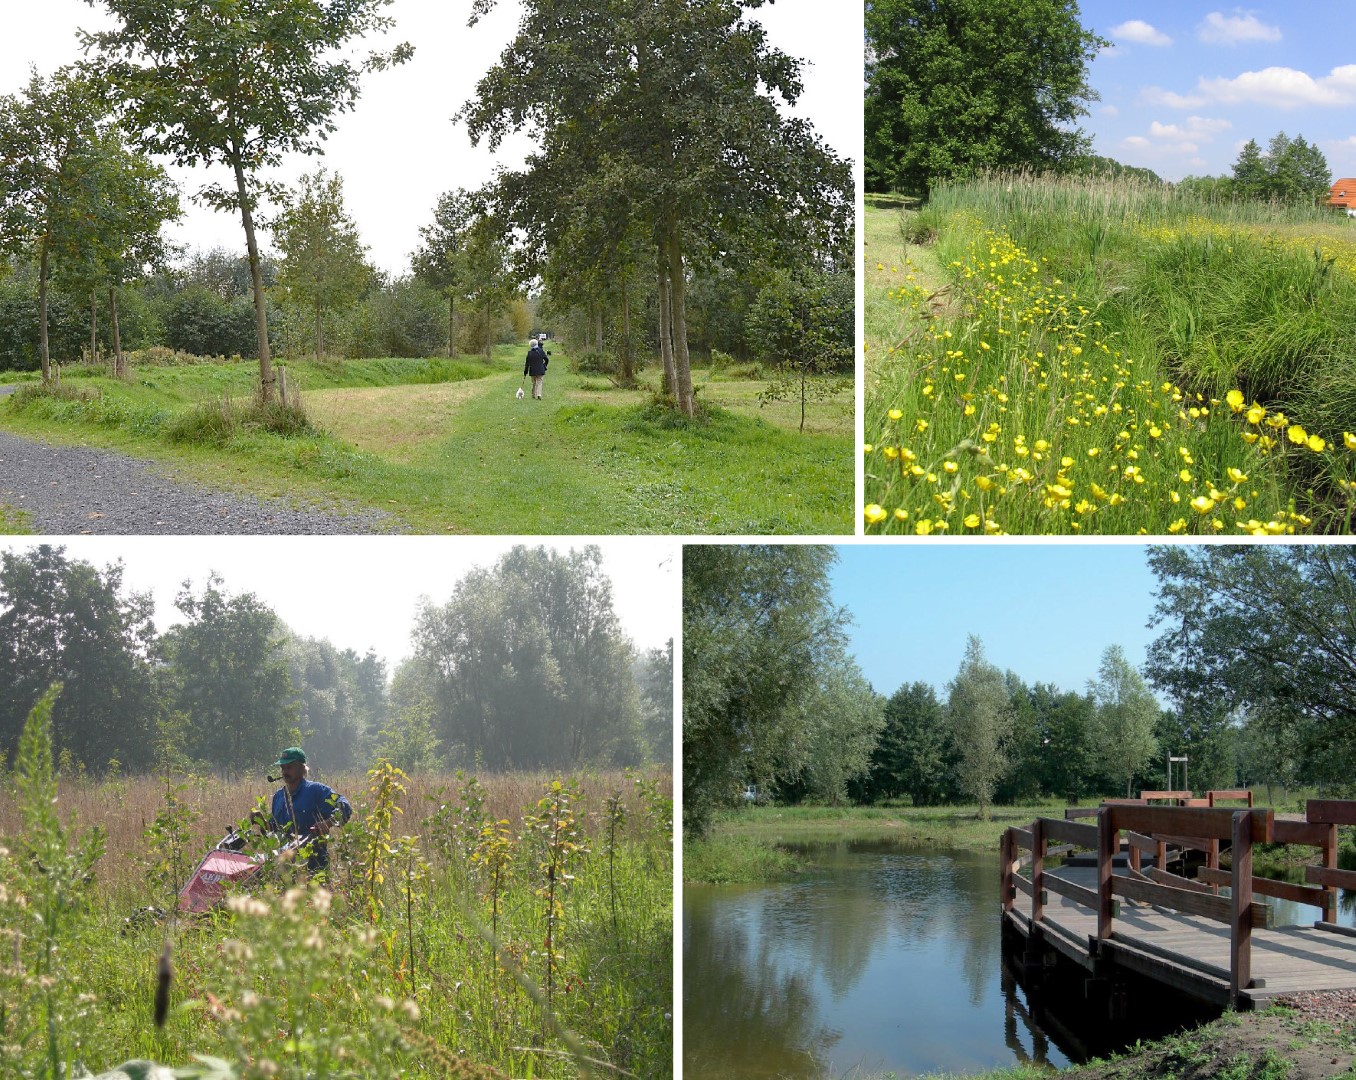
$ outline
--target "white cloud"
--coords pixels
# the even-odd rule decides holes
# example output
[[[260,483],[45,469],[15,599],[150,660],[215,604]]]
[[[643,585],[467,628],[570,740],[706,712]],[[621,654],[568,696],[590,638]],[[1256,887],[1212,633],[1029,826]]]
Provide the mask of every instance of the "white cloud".
[[[1118,107],[1114,105],[1105,105],[1098,110],[1104,115],[1111,118],[1119,117],[1120,111]]]
[[[1335,67],[1328,75],[1317,78],[1293,68],[1272,66],[1258,71],[1247,71],[1233,78],[1199,78],[1195,93],[1181,94],[1154,86],[1144,88],[1139,95],[1144,103],[1182,109],[1198,108],[1211,103],[1232,105],[1253,104],[1286,109],[1304,106],[1343,106],[1356,104],[1356,64]]]
[[[1126,148],[1137,149],[1146,149],[1151,148],[1152,144],[1149,139],[1142,136],[1129,136],[1122,140],[1121,145]]]
[[[1239,13],[1229,17],[1220,12],[1209,13],[1197,29],[1197,35],[1201,41],[1211,44],[1232,45],[1253,41],[1272,42],[1280,41],[1282,37],[1279,27],[1265,25],[1250,13],[1243,13],[1241,9],[1234,9]]]
[[[1200,95],[1182,95],[1154,86],[1144,88],[1140,96],[1145,103],[1183,109],[1198,108],[1208,103],[1208,99]]]
[[[1154,46],[1166,46],[1172,44],[1172,39],[1143,20],[1134,19],[1121,24],[1111,29],[1110,34],[1113,38],[1138,44]]]
[[[1304,72],[1285,67],[1269,67],[1259,71],[1243,73],[1232,79],[1201,79],[1197,87],[1209,100],[1227,104],[1258,104],[1286,108],[1302,106],[1339,106],[1356,103],[1356,65],[1347,65],[1336,69],[1328,76],[1316,79]]]
[[[1208,141],[1215,135],[1232,127],[1230,121],[1220,118],[1206,118],[1198,116],[1191,116],[1182,124],[1163,124],[1154,120],[1150,126],[1150,135],[1157,139],[1176,140],[1187,139]]]

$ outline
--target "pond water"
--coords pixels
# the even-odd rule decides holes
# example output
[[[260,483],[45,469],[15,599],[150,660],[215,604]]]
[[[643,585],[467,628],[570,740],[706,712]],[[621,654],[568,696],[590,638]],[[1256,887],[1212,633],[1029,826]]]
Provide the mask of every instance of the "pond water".
[[[850,1071],[916,1073],[935,1071],[972,1072],[1034,1058],[1061,1067],[1070,1059],[1014,1019],[1023,1008],[1019,989],[1002,976],[996,856],[919,851],[873,840],[805,846],[814,870],[796,881],[762,886],[687,886],[683,899],[684,1079],[840,1076]]]
[[[811,861],[812,871],[791,882],[754,886],[685,886],[683,900],[683,1076],[688,1080],[735,1077],[804,1079],[889,1072],[905,1075],[942,1071],[961,1074],[1035,1061],[1061,1067],[1112,1047],[1090,1043],[1087,1028],[1054,1021],[1052,1013],[1034,1007],[1003,957],[996,854],[923,851],[881,841],[845,841],[797,847]],[[1123,1036],[1164,1034],[1186,1017],[1171,1011],[1148,1022],[1158,1030],[1122,1031]],[[1312,921],[1319,912],[1299,905],[1281,905],[1277,923]],[[1351,904],[1344,904],[1343,923],[1356,918]],[[1094,1020],[1089,1027],[1104,1035],[1109,1025]]]

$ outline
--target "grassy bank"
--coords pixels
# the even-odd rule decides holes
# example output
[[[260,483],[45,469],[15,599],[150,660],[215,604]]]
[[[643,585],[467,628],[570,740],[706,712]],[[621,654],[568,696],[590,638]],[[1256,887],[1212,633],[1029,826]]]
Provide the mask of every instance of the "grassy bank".
[[[210,846],[221,822],[248,811],[259,785],[210,780],[125,780],[96,785],[63,782],[54,803],[18,774],[5,779],[0,798],[0,932],[0,1074],[42,1077],[82,1066],[96,1072],[135,1057],[186,1066],[194,1055],[217,1056],[230,1066],[218,1076],[490,1076],[668,1075],[672,1068],[672,929],[670,777],[594,774],[576,780],[522,776],[411,778],[380,768],[365,777],[326,778],[354,802],[355,820],[334,835],[330,876],[323,890],[285,863],[262,885],[215,914],[177,920],[135,915],[149,905],[171,911],[178,885]],[[164,954],[173,970],[163,1027],[154,1022],[156,970]],[[102,851],[77,839],[93,824],[104,828]]]
[[[411,532],[497,534],[582,533],[811,534],[851,532],[851,393],[814,406],[805,434],[798,433],[799,409],[784,401],[762,408],[756,395],[767,385],[751,371],[696,372],[707,415],[693,422],[652,404],[654,386],[618,391],[604,377],[576,374],[561,349],[547,378],[544,402],[515,399],[523,365],[517,347],[504,346],[488,365],[479,359],[295,362],[287,365],[290,383],[301,388],[306,417],[282,435],[245,415],[257,370],[251,362],[137,365],[128,381],[111,379],[102,369],[66,369],[60,397],[20,393],[0,401],[0,425],[18,434],[112,448],[164,461],[180,473],[212,487],[321,504],[381,509]]]
[[[1351,529],[1356,508],[1356,380],[1348,362],[1356,350],[1356,229],[1332,218],[1252,206],[1207,206],[1161,188],[1120,182],[1014,177],[939,188],[921,213],[867,204],[867,287],[866,518],[871,530],[930,534],[1065,533],[1277,535]],[[905,238],[930,236],[936,244],[910,247]]]

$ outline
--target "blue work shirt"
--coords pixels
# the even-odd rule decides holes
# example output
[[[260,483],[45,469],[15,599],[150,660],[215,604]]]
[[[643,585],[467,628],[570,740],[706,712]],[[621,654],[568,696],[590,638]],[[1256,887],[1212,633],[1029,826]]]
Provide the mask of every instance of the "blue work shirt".
[[[275,792],[272,802],[271,813],[274,828],[308,837],[312,835],[310,830],[319,820],[328,820],[337,814],[342,822],[348,822],[353,810],[347,799],[326,785],[303,778],[290,799],[295,813],[295,823],[288,811],[286,786]],[[308,864],[309,870],[323,869],[328,864],[328,852],[322,838],[318,838]]]

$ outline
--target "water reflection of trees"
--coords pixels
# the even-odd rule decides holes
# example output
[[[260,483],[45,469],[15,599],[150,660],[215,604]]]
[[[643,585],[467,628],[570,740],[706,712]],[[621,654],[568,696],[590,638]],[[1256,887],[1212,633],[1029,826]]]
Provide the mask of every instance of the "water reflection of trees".
[[[718,903],[718,912],[692,910],[711,903],[704,890],[686,890],[684,900],[684,978],[683,1023],[683,1068],[685,1077],[785,1077],[789,1080],[808,1080],[823,1075],[823,1063],[839,1036],[820,1021],[812,988],[813,971],[786,963],[786,942],[747,925],[750,917],[765,918],[752,891],[749,905],[733,905],[723,897]]]

